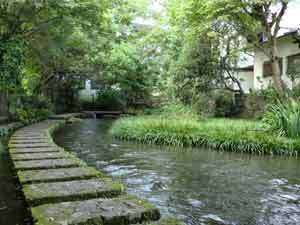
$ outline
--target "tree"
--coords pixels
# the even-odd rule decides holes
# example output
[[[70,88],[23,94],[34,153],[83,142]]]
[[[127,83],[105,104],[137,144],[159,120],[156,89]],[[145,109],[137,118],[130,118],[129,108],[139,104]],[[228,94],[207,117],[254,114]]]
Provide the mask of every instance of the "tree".
[[[247,39],[252,46],[264,52],[264,53],[270,60],[272,64],[272,75],[274,86],[279,96],[284,97],[284,84],[281,78],[280,69],[280,60],[278,51],[277,40],[278,34],[280,30],[280,24],[288,6],[289,0],[258,0],[254,1],[242,0],[226,0],[224,1],[210,0],[194,10],[192,20],[196,18],[199,22],[200,17],[205,22],[210,21],[210,24],[218,23],[230,25],[241,36]],[[193,6],[198,6],[197,0],[192,2]]]
[[[52,89],[53,91],[58,87],[71,87],[75,80],[79,82],[79,74],[84,74],[91,70],[87,55],[93,46],[93,42],[102,31],[106,20],[104,15],[111,3],[105,0],[85,0],[81,1],[71,0],[47,0],[43,1],[19,0],[4,0],[0,2],[0,91],[14,93],[18,90],[23,91],[23,94],[47,94],[46,90]]]

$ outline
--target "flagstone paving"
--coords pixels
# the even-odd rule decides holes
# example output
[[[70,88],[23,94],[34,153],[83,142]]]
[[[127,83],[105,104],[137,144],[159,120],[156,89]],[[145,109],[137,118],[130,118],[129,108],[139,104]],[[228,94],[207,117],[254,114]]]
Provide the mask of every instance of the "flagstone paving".
[[[45,152],[43,153],[33,153],[15,154],[11,154],[11,158],[15,161],[19,161],[34,160],[51,159],[58,159],[67,157],[67,155],[62,152]]]
[[[10,148],[9,150],[11,154],[16,154],[33,153],[44,153],[57,152],[61,151],[61,149],[57,147],[47,146],[48,147],[32,148]]]
[[[35,225],[128,225],[140,223],[151,225],[183,225],[176,220],[159,220],[161,216],[159,210],[145,201],[125,194],[124,187],[121,183],[113,181],[94,168],[88,167],[85,163],[56,145],[52,140],[49,134],[63,122],[54,120],[49,120],[20,129],[12,135],[9,144],[9,152],[22,187],[25,199],[30,207]]]
[[[21,140],[23,139],[19,140],[15,140],[13,139],[8,143],[13,144],[46,144],[48,143],[47,139],[31,139],[23,140],[25,139]]]
[[[104,177],[102,173],[93,168],[87,167],[76,167],[74,168],[50,169],[44,170],[37,170],[19,171],[18,174],[19,179],[21,184],[35,183],[48,182],[55,182],[64,181],[77,180],[93,178],[100,177]]]
[[[62,168],[77,167],[79,166],[78,162],[74,161],[71,159],[46,159],[42,160],[34,160],[18,161],[14,161],[14,166],[16,170],[28,170],[47,169]]]
[[[120,198],[110,199],[94,199],[83,201],[66,202],[57,204],[51,204],[39,206],[32,209],[32,213],[38,224],[65,225],[77,224],[114,225],[126,225],[139,223],[145,221],[158,220],[160,216],[159,210],[145,202],[139,199],[134,198],[130,196],[125,196]]]
[[[51,203],[56,203],[75,200],[83,200],[87,199],[101,197],[99,198],[110,197],[114,197],[119,195],[122,193],[123,189],[122,185],[117,183],[112,182],[109,178],[101,178],[103,179],[93,178],[95,179],[83,180],[78,180],[62,182],[48,183],[42,183],[26,185],[23,186],[24,195],[30,205],[35,205]]]
[[[14,148],[42,148],[54,146],[52,147],[56,146],[52,143],[48,143],[44,142],[45,143],[27,143],[13,144],[9,144],[9,147]]]

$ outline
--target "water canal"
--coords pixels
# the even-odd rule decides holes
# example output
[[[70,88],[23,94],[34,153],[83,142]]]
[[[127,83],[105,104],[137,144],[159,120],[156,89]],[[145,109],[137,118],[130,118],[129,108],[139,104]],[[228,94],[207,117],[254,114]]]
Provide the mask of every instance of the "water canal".
[[[100,170],[115,178],[123,181],[128,186],[128,192],[148,200],[160,208],[163,214],[175,216],[183,220],[190,225],[209,224],[252,225],[293,225],[300,224],[300,159],[290,158],[251,156],[243,154],[227,153],[222,153],[205,149],[176,149],[168,147],[163,147],[142,145],[129,142],[123,142],[113,139],[108,132],[113,120],[106,119],[104,120],[86,120],[81,123],[68,125],[56,134],[55,139],[58,144],[71,150],[90,165],[95,166]]]

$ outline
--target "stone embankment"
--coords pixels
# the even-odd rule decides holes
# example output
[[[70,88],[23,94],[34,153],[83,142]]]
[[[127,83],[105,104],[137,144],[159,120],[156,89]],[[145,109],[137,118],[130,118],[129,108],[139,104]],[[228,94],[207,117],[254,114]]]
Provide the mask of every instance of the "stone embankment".
[[[25,199],[31,211],[34,223],[37,225],[128,225],[132,224],[171,225],[178,225],[182,223],[172,219],[160,220],[160,213],[158,209],[145,201],[126,194],[123,185],[105,176],[100,172],[93,168],[89,167],[82,161],[55,144],[52,140],[51,135],[54,130],[65,122],[54,120],[48,120],[18,130],[11,137],[9,143],[9,152],[15,168],[17,175],[22,186]]]

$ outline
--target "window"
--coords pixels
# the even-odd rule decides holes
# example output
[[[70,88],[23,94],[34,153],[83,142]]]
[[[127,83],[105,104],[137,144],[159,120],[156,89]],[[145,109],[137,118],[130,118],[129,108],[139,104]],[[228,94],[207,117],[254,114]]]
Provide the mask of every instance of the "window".
[[[288,68],[296,66],[299,66],[300,68],[300,54],[296,54],[298,55],[293,55],[288,57]]]
[[[300,54],[296,54],[296,55],[289,56],[288,58],[288,62],[287,75],[294,79],[297,77],[299,77],[300,73]]]
[[[272,75],[272,65],[270,61],[266,61],[268,62],[264,62],[263,67],[263,76],[264,78],[269,77],[273,76]],[[279,60],[280,72],[281,76],[282,75],[283,69],[283,62],[281,57]]]

